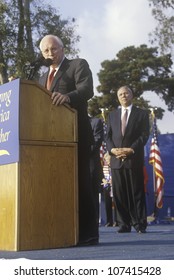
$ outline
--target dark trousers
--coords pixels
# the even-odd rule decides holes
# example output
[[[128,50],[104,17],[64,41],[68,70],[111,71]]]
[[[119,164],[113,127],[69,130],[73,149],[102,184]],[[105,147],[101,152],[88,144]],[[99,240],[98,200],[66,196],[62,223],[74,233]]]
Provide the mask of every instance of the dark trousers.
[[[91,176],[92,186],[93,196],[95,205],[96,217],[97,224],[99,221],[99,206],[100,208],[99,203],[99,194],[101,186],[101,182],[98,182],[98,180],[96,180],[94,173],[92,177]]]
[[[78,168],[79,190],[79,237],[80,241],[82,241],[92,237],[98,237],[98,225],[96,216],[96,212],[94,198],[90,173],[90,153],[87,147],[79,146],[78,155]]]
[[[137,168],[136,170],[128,169],[123,167],[119,170],[115,169],[112,169],[112,181],[114,198],[116,203],[117,211],[117,220],[119,226],[129,226],[127,227],[133,226],[136,228],[140,227],[145,229],[147,225],[146,212],[146,206],[144,189],[144,185],[143,168]]]

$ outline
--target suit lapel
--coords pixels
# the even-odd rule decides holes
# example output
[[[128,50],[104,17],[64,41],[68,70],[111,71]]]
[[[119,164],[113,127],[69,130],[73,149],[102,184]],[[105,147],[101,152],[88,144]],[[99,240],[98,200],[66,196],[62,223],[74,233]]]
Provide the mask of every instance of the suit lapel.
[[[55,87],[59,81],[59,80],[66,71],[69,66],[69,60],[66,58],[65,58],[56,74],[52,83],[50,90],[51,91],[53,92]]]
[[[118,127],[117,131],[119,131],[122,136],[121,127],[121,108],[119,108],[116,112],[116,118],[115,125],[116,123]]]
[[[42,85],[46,88],[47,79],[49,72],[48,70],[47,73],[46,71],[42,77],[41,81],[41,85]]]
[[[128,121],[125,132],[126,135],[126,133],[129,129],[129,128],[133,129],[132,128],[136,119],[136,107],[134,106],[132,106],[132,108]]]

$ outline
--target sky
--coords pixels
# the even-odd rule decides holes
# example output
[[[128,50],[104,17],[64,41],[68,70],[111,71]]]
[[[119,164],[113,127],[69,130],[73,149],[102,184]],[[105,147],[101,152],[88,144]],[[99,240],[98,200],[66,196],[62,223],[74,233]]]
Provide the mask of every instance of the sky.
[[[149,6],[148,0],[62,0],[58,1],[52,0],[47,0],[46,2],[57,8],[62,19],[72,18],[76,18],[76,34],[81,37],[80,41],[77,45],[80,51],[78,56],[84,58],[88,61],[93,74],[94,84],[94,90],[95,94],[98,94],[96,88],[99,84],[97,73],[99,73],[101,67],[101,63],[105,60],[111,60],[115,58],[117,53],[122,49],[129,46],[133,46],[137,47],[144,43],[150,46],[149,39],[149,33],[153,31],[156,25],[155,21],[151,14],[151,10]],[[155,94],[145,93],[144,97],[149,100],[151,105],[161,107],[166,111],[163,120],[157,120],[157,125],[161,133],[174,133],[174,127],[172,119],[174,120],[174,113],[168,112],[164,102]]]

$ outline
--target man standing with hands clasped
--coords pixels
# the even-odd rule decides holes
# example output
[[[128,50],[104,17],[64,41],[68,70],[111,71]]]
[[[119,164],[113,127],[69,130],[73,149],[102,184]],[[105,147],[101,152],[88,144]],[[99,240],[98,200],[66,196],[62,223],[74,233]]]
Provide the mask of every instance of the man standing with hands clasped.
[[[111,112],[108,117],[107,134],[106,138],[107,148],[111,156],[111,162],[112,182],[114,198],[116,203],[117,211],[117,219],[119,227],[118,233],[131,232],[132,225],[138,233],[145,233],[147,225],[146,210],[144,187],[143,167],[144,165],[144,148],[149,136],[149,119],[147,111],[136,107],[132,104],[133,94],[131,89],[126,86],[120,87],[117,92],[117,96],[121,107]]]
[[[52,59],[52,64],[49,70],[40,78],[39,83],[47,88],[52,93],[51,97],[53,105],[58,106],[64,104],[68,104],[73,108],[77,110],[78,120],[78,171],[79,201],[79,245],[92,245],[98,243],[98,227],[95,214],[96,214],[92,190],[89,165],[90,155],[90,148],[93,142],[93,135],[87,112],[87,101],[94,96],[92,73],[86,60],[78,58],[70,60],[65,57],[63,42],[57,36],[51,35],[47,35],[40,41],[40,49],[45,59]]]

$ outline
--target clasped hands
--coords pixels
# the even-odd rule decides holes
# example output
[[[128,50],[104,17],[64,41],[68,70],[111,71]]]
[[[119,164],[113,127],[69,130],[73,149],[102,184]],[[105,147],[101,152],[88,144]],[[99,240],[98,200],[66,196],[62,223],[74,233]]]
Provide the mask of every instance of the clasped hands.
[[[134,154],[134,150],[131,148],[112,148],[111,151],[111,153],[115,155],[116,157],[116,158],[124,160],[129,156],[133,154]]]
[[[70,99],[68,95],[65,95],[58,92],[53,92],[51,96],[52,102],[52,104],[57,106],[60,105],[64,104],[65,103],[70,103]]]

